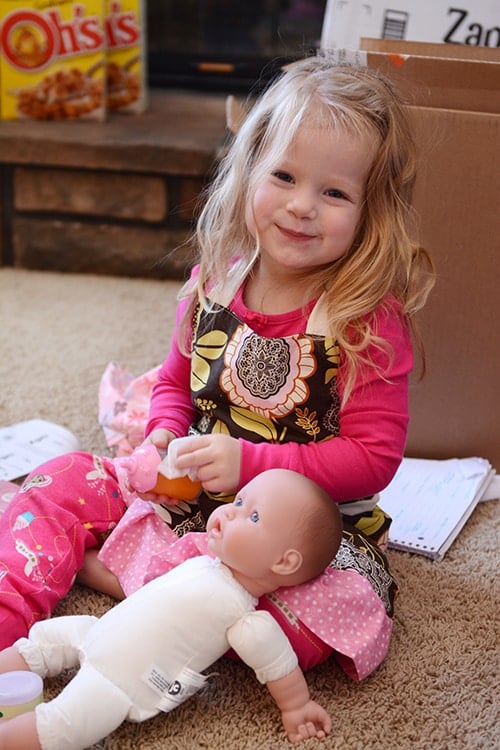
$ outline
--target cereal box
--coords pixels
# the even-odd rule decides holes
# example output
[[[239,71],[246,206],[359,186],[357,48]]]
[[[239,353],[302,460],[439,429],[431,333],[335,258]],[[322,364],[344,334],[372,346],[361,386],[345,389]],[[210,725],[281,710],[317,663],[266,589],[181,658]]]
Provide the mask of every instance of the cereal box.
[[[106,57],[104,25],[104,0],[34,0],[26,2],[17,0],[0,0],[0,41],[1,118],[6,119],[23,119],[56,120],[86,118],[101,120],[106,116]]]
[[[106,18],[105,22],[107,49],[107,106],[109,111],[132,112],[143,112],[147,105],[145,52],[146,54],[145,9],[143,0],[106,0]]]

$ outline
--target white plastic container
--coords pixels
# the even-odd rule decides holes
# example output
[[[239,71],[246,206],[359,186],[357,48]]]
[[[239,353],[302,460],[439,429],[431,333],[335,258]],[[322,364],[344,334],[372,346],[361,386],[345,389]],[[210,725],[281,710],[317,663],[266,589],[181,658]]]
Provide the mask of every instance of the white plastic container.
[[[37,705],[43,701],[43,681],[37,674],[27,671],[14,671],[0,674],[0,721],[6,720],[14,717],[20,714],[33,710]]]

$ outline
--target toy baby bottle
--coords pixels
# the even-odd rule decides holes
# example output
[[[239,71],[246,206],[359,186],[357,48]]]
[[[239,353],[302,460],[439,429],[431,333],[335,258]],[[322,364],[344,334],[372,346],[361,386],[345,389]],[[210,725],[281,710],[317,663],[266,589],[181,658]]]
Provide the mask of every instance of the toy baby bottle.
[[[152,444],[145,444],[134,451],[130,457],[123,459],[123,463],[126,468],[130,485],[138,492],[149,492],[166,495],[179,500],[192,501],[198,496],[201,490],[201,482],[192,479],[189,474],[184,474],[175,469],[175,460],[179,443],[187,438],[177,438],[170,443],[167,455],[163,459],[156,447]]]
[[[25,712],[32,711],[37,705],[43,701],[43,682],[40,676],[29,671],[21,671],[13,671],[0,674],[0,721],[10,719]]]

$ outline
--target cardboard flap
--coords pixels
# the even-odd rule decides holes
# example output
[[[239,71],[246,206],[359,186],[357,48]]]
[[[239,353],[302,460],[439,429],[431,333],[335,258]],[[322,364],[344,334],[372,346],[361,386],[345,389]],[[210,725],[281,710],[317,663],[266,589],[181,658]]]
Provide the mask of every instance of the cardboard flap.
[[[500,48],[495,48],[478,46],[398,40],[392,40],[367,37],[361,37],[359,46],[361,50],[368,51],[422,56],[427,57],[485,61],[500,63]]]
[[[393,52],[363,51],[359,53],[369,67],[378,69],[394,81],[407,103],[412,105],[500,114],[500,62],[452,57],[441,57],[417,55],[401,51],[405,47],[398,42]],[[449,45],[436,45],[443,48]]]

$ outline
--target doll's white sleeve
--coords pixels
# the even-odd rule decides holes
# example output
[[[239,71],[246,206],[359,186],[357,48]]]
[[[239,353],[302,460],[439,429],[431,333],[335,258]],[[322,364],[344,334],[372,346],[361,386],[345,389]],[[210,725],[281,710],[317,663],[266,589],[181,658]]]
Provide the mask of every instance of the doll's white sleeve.
[[[287,637],[281,628],[271,615],[265,611],[253,611],[244,616],[228,629],[227,636],[230,645],[243,661],[255,671],[258,680],[263,684],[282,678],[294,670],[298,663],[297,657]]]

